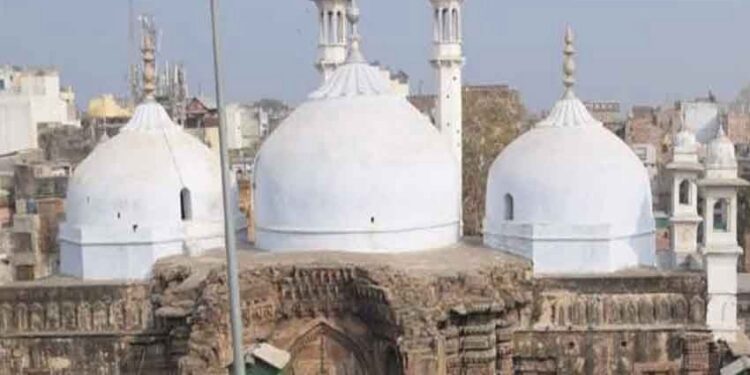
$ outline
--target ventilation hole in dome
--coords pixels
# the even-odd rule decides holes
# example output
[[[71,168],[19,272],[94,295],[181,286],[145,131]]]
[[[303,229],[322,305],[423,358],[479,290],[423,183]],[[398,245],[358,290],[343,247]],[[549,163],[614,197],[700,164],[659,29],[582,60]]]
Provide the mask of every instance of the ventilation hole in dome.
[[[370,218],[370,223],[373,224],[375,223],[375,220],[374,216]]]
[[[133,224],[132,228],[133,232],[136,232],[138,227],[138,225],[137,224]]]
[[[121,217],[121,213],[119,212],[117,212],[117,215],[116,215],[119,220]]]

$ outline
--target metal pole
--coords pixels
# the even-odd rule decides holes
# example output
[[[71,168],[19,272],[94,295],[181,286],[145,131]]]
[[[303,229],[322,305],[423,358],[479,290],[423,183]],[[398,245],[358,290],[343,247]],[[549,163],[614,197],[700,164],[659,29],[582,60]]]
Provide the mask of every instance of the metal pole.
[[[235,235],[230,196],[230,189],[231,183],[229,175],[229,161],[226,134],[225,112],[222,100],[222,86],[220,56],[220,49],[217,22],[217,15],[218,11],[217,0],[210,0],[211,10],[211,18],[216,101],[219,117],[220,156],[223,197],[225,243],[227,262],[227,272],[229,292],[233,355],[233,375],[245,375],[243,340],[243,331],[240,308],[239,280],[238,282]]]

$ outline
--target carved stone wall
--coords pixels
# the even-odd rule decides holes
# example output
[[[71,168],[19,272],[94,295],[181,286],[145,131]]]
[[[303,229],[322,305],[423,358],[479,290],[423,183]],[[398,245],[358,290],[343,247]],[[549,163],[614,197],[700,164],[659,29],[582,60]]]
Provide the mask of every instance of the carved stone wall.
[[[710,335],[705,326],[705,281],[701,274],[681,274],[673,275],[642,275],[572,278],[539,279],[535,299],[535,319],[531,326],[518,329],[514,335],[515,365],[517,374],[678,374],[682,373],[707,374],[709,369],[708,355]]]
[[[18,283],[0,287],[0,375],[47,374],[72,375],[134,373],[138,369],[144,374],[163,374],[165,369],[170,367],[163,359],[162,353],[167,344],[166,337],[154,324],[150,307],[149,289],[147,284],[116,284],[98,285],[62,281],[58,283],[48,281],[48,283]]]
[[[661,274],[646,270],[642,274],[532,279],[529,264],[482,250],[478,252],[463,249],[388,258],[333,255],[240,254],[240,279],[245,345],[264,341],[292,353],[291,374],[422,375],[571,374],[710,374],[711,338],[705,326],[705,280],[700,273]],[[190,258],[175,257],[158,263],[151,284],[89,284],[62,279],[13,284],[0,288],[0,375],[141,374],[224,375],[232,357],[229,332],[228,303],[224,262],[220,257]]]
[[[328,373],[335,374],[346,373],[368,375],[404,374],[411,375],[434,374],[496,374],[497,370],[512,367],[511,335],[513,326],[531,314],[531,281],[527,266],[516,262],[491,264],[472,275],[461,272],[442,274],[410,274],[399,268],[377,264],[331,264],[261,265],[243,270],[240,275],[243,302],[242,311],[245,322],[250,324],[245,336],[246,344],[263,340],[292,353],[292,368],[295,375]],[[156,316],[175,320],[179,332],[189,332],[180,363],[180,374],[218,374],[231,359],[226,317],[227,299],[223,267],[207,269],[173,266],[157,269],[154,289],[159,295]],[[196,303],[185,309],[191,299]]]

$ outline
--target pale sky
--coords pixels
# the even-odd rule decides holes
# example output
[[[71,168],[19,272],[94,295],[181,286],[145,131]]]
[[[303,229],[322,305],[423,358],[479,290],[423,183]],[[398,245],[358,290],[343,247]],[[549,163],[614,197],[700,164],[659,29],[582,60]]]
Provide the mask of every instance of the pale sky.
[[[471,84],[508,84],[520,90],[525,103],[533,110],[548,108],[561,93],[560,74],[562,39],[565,24],[570,23],[577,33],[578,96],[586,100],[619,100],[626,104],[655,104],[703,95],[711,88],[721,100],[731,100],[750,78],[750,0],[466,0],[464,15],[465,82]],[[79,108],[91,96],[102,92],[125,94],[128,57],[128,0],[0,0],[0,62],[21,65],[55,65],[61,69],[63,83],[73,85],[79,96]],[[311,0],[220,0],[226,95],[230,101],[251,101],[265,96],[298,103],[319,83],[319,75],[313,67],[317,37],[315,5]],[[431,92],[434,80],[430,64],[431,12],[428,0],[360,0],[364,56],[409,73],[413,91]],[[186,64],[192,92],[213,93],[208,0],[134,0],[136,11],[153,13],[162,32],[161,60],[181,61]]]

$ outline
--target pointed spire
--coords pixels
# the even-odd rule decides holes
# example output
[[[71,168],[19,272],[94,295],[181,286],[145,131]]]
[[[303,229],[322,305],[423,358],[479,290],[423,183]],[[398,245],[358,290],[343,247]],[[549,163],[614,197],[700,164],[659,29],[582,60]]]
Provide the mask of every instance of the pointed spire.
[[[142,44],[141,48],[143,63],[143,97],[144,101],[150,100],[154,100],[154,93],[156,89],[156,68],[155,64],[156,42],[156,29],[151,16],[145,15],[140,17],[142,28]]]
[[[367,62],[361,52],[360,47],[361,37],[359,33],[358,23],[360,16],[360,11],[355,0],[350,0],[346,15],[347,19],[351,26],[351,40],[347,59],[345,63],[362,63]]]
[[[574,36],[573,31],[570,25],[567,25],[566,31],[564,39],[565,45],[563,52],[564,56],[563,69],[563,83],[565,90],[564,98],[574,98],[573,87],[576,81],[575,78],[575,72],[576,68],[573,56],[575,55],[574,40]]]

